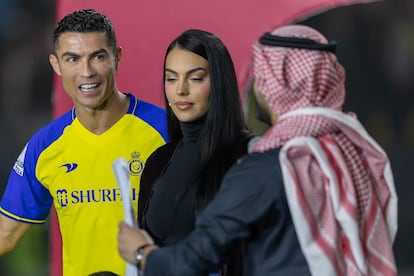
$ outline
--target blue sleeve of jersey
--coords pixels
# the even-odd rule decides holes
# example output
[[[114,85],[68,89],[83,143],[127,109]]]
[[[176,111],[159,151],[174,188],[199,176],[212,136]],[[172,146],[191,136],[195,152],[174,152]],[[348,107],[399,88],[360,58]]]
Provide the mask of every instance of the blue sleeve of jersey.
[[[53,199],[48,190],[40,183],[36,177],[36,169],[38,158],[42,151],[61,135],[66,125],[73,121],[72,114],[69,112],[64,115],[39,131],[32,137],[23,150],[16,161],[10,174],[7,185],[0,204],[0,212],[8,217],[18,221],[35,224],[44,223],[48,215],[53,202]]]
[[[47,190],[37,180],[35,176],[36,157],[29,143],[18,158],[13,167],[4,193],[0,205],[0,212],[9,217],[18,221],[29,223],[44,223],[46,218],[48,215],[52,202],[52,198]]]
[[[149,124],[157,130],[166,142],[168,142],[167,118],[165,110],[157,106],[147,102],[141,100],[138,102],[138,106],[134,114]]]

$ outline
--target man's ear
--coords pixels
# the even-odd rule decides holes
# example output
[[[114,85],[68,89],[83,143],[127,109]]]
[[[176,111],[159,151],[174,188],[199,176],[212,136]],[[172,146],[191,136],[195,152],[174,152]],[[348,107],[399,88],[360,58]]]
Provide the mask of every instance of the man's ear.
[[[60,66],[59,65],[58,60],[56,56],[57,55],[51,54],[49,56],[49,61],[53,69],[57,75],[61,76]]]
[[[115,67],[116,71],[118,71],[120,62],[121,61],[122,53],[122,48],[118,46],[115,50]]]

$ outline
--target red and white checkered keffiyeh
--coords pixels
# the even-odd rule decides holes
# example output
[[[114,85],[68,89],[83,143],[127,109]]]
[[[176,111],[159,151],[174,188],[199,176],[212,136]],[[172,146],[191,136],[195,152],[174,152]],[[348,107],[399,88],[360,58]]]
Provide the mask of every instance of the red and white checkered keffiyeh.
[[[259,89],[264,95],[270,107],[279,117],[277,124],[268,130],[260,141],[255,144],[252,151],[261,152],[282,146],[279,157],[282,169],[286,193],[292,217],[301,247],[313,275],[397,275],[392,246],[397,230],[397,200],[391,168],[387,156],[381,148],[369,135],[353,114],[346,114],[341,111],[345,95],[344,81],[345,77],[344,69],[338,62],[334,54],[324,51],[269,46],[256,43],[254,47],[254,60],[253,73]],[[290,25],[278,28],[271,34],[280,36],[306,38],[322,43],[328,42],[320,33],[309,27],[300,25]]]

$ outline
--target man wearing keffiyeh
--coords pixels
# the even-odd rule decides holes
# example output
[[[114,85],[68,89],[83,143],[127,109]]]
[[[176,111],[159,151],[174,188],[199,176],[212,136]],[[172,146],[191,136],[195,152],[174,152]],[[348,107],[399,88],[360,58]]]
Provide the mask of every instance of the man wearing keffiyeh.
[[[257,88],[264,96],[272,112],[278,115],[278,121],[254,147],[253,151],[263,152],[270,149],[282,147],[279,156],[289,207],[301,246],[312,273],[324,275],[392,275],[396,274],[392,248],[397,226],[396,199],[392,175],[387,156],[379,146],[367,133],[353,115],[343,113],[342,108],[345,96],[345,72],[333,53],[327,50],[302,49],[290,46],[274,47],[271,40],[278,44],[277,37],[292,37],[300,39],[309,39],[321,44],[329,44],[321,34],[306,26],[284,26],[261,39],[266,45],[259,43],[254,46],[254,74]]]
[[[253,47],[253,73],[255,80],[254,91],[258,104],[265,112],[267,120],[272,126],[259,141],[252,146],[250,153],[228,172],[216,197],[198,218],[195,232],[177,246],[155,250],[153,246],[146,247],[144,253],[145,275],[195,275],[218,264],[221,256],[235,240],[245,239],[244,266],[244,275],[397,275],[392,246],[397,230],[397,200],[391,168],[386,154],[367,132],[352,113],[344,113],[342,109],[345,97],[345,73],[335,56],[335,44],[310,27],[299,25],[288,25],[264,34]],[[140,232],[120,223],[119,250],[122,257],[131,262],[134,250],[149,240]]]

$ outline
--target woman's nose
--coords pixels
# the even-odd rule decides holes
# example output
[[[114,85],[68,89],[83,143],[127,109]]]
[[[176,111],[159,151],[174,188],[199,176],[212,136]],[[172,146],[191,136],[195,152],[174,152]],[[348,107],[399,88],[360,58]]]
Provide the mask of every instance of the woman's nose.
[[[179,84],[178,82],[176,93],[179,95],[184,95],[188,94],[188,86],[186,82],[184,81],[179,81]]]

